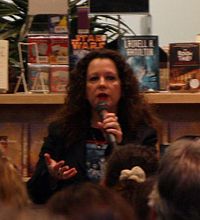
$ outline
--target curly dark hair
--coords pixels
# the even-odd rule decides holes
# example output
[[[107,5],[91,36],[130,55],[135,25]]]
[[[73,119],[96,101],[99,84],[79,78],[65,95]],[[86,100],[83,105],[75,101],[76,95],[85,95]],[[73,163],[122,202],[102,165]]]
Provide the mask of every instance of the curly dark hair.
[[[70,72],[69,83],[67,87],[67,94],[65,103],[61,113],[60,117],[64,124],[65,131],[72,142],[78,139],[83,132],[83,130],[87,130],[90,124],[91,114],[91,107],[86,97],[86,82],[87,70],[89,65],[91,61],[97,58],[107,58],[112,60],[116,65],[121,83],[121,87],[122,94],[119,102],[118,109],[118,114],[119,122],[124,133],[127,130],[132,131],[136,130],[138,123],[142,121],[151,125],[152,125],[154,120],[149,106],[144,99],[143,95],[140,93],[139,88],[138,81],[134,75],[133,71],[122,55],[118,52],[113,50],[107,49],[101,49],[99,50],[94,50],[88,54],[78,62],[74,69]]]

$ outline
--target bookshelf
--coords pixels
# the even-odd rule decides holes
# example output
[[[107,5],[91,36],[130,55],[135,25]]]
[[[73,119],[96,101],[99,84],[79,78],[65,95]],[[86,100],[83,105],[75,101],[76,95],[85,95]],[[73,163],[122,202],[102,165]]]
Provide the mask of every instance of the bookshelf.
[[[147,99],[149,103],[154,104],[200,104],[200,92],[198,93],[184,93],[166,92],[161,92],[159,93],[146,93],[145,96]]]
[[[17,93],[15,94],[0,94],[0,105],[5,104],[27,104],[25,105],[34,104],[40,104],[38,105],[46,104],[53,105],[57,104],[60,105],[64,103],[65,95],[63,94],[55,94],[51,93],[47,94],[38,94],[32,93],[28,94],[22,93]],[[165,92],[162,92],[158,93],[145,93],[144,95],[149,103],[158,105],[165,104],[177,104],[175,105],[182,104],[200,104],[200,92],[196,93],[185,93]]]
[[[63,104],[65,99],[65,94],[55,94],[51,93],[47,94],[29,93],[18,93],[14,94],[0,94],[0,112],[1,116],[0,120],[0,124],[3,130],[1,135],[8,135],[8,143],[17,153],[19,149],[23,150],[25,143],[31,150],[28,155],[32,155],[32,163],[35,164],[42,144],[43,139],[47,133],[47,128],[50,121],[54,120],[54,119],[58,110],[59,111]],[[144,95],[147,100],[154,108],[161,122],[161,129],[159,130],[160,140],[160,144],[167,144],[179,137],[187,134],[200,135],[200,93],[189,93],[162,92],[158,93],[145,93]],[[24,134],[28,139],[24,142],[15,140],[20,130],[22,130]],[[11,134],[9,133],[10,129],[13,130]],[[24,133],[27,129],[29,134]]]
[[[50,105],[58,104],[62,104],[64,103],[65,95],[56,93],[57,94],[48,93],[50,94],[40,94],[32,93],[28,94],[22,93],[16,93],[14,94],[1,94],[0,97],[0,104],[24,104],[28,105],[33,104],[52,104]]]

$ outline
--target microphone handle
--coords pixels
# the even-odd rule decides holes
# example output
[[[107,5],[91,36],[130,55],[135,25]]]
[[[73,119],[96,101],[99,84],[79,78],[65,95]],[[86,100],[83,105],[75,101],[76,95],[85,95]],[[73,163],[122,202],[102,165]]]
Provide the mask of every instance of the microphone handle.
[[[112,134],[110,134],[106,133],[106,139],[108,142],[113,148],[117,146],[116,139],[116,137]]]
[[[117,146],[116,137],[112,134],[104,132],[106,133],[106,139],[108,142],[113,148]],[[100,111],[99,114],[100,117],[103,122],[104,115],[107,113],[107,110],[103,109],[105,110]]]

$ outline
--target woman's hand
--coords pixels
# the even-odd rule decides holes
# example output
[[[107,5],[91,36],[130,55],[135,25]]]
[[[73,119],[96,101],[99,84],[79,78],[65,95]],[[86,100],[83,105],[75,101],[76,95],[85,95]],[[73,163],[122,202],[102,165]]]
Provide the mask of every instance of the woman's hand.
[[[46,153],[44,155],[46,164],[48,168],[49,173],[55,178],[59,180],[65,180],[71,178],[77,174],[77,172],[76,168],[69,168],[69,166],[63,164],[66,162],[63,160],[57,162],[51,158],[50,154]]]
[[[118,118],[115,113],[106,113],[104,116],[103,120],[102,122],[98,122],[98,124],[99,128],[103,129],[106,133],[110,133],[114,135],[116,138],[116,140],[118,144],[121,143],[123,135],[120,125],[118,121]]]

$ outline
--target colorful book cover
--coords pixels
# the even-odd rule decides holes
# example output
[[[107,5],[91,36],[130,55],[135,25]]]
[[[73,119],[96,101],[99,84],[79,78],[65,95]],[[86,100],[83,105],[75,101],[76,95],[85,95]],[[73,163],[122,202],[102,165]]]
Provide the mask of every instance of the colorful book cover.
[[[140,88],[141,91],[146,92],[151,92],[158,91],[159,89],[159,53],[158,36],[148,35],[137,35],[133,36],[125,36],[119,39],[119,45],[118,50],[119,48],[120,53],[126,57],[127,61],[133,69],[134,74],[135,74],[139,82]]]
[[[50,72],[50,91],[53,93],[65,93],[66,91],[66,86],[68,82],[69,76],[69,66],[65,65],[51,65]]]
[[[50,64],[68,64],[69,62],[69,55],[68,57],[69,51],[68,53],[69,45],[69,40],[67,35],[63,36],[59,35],[61,36],[50,36]]]
[[[49,27],[49,32],[52,34],[61,34],[68,33],[68,19],[67,15],[62,15],[56,14],[58,15],[49,15],[48,19]]]
[[[200,88],[200,44],[198,43],[186,42],[184,43],[172,43],[170,44],[169,53],[169,72],[170,90],[181,90],[190,91],[197,90],[197,92]]]
[[[70,42],[71,52],[70,57],[71,55],[70,62],[70,66],[73,68],[74,65],[82,58],[92,50],[98,49],[105,48],[107,43],[107,36],[103,34],[96,35],[92,34],[78,34],[74,36],[76,37],[72,37]]]
[[[49,92],[49,75],[50,67],[49,65],[41,64],[34,64],[28,63],[28,86],[30,91],[35,92]]]
[[[50,47],[50,40],[48,36],[42,35],[32,35],[28,36],[28,41],[29,45],[28,50],[28,62],[31,63],[40,63],[45,64],[49,63]]]

